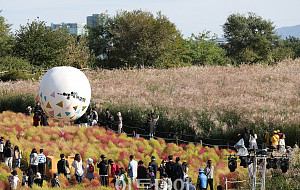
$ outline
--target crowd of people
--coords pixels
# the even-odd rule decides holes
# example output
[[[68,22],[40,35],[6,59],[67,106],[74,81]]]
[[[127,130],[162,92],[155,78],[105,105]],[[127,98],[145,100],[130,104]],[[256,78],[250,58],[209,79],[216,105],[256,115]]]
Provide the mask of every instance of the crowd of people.
[[[268,148],[269,148],[285,153],[286,149],[285,142],[285,138],[286,138],[285,134],[280,132],[280,130],[274,130],[273,132],[273,136],[270,136],[269,131],[268,133],[268,128],[265,128],[264,130],[264,134],[262,138],[263,142],[262,147],[263,149]],[[252,129],[249,131],[245,126],[244,131],[241,135],[241,139],[243,139],[244,146],[247,148],[252,149],[258,149],[257,140],[257,134],[255,134],[253,129]]]
[[[57,163],[57,173],[54,174],[51,180],[52,187],[60,187],[61,185],[58,176],[63,174],[68,179],[70,179],[70,171],[72,166],[75,170],[75,175],[76,181],[80,184],[84,178],[90,180],[95,179],[95,167],[99,168],[99,177],[102,186],[108,186],[111,181],[116,186],[123,187],[126,180],[135,183],[148,189],[153,189],[156,187],[160,190],[170,190],[176,187],[180,188],[182,186],[191,190],[195,190],[197,188],[191,183],[191,179],[188,175],[188,167],[186,162],[180,163],[180,158],[177,156],[174,163],[172,155],[168,156],[168,161],[164,160],[159,165],[156,161],[155,155],[151,157],[151,162],[146,166],[141,159],[139,162],[135,161],[133,155],[129,156],[130,161],[128,165],[127,170],[116,163],[111,159],[107,160],[105,155],[100,156],[101,161],[98,161],[95,166],[92,158],[88,158],[85,166],[79,153],[75,155],[74,160],[71,165],[69,163],[64,154],[60,154],[60,159]],[[42,187],[45,179],[46,157],[43,152],[43,148],[39,150],[39,155],[35,147],[31,152],[29,160],[30,160],[30,166],[26,169],[22,168],[23,172],[22,181],[18,176],[17,172],[15,169],[20,167],[22,151],[16,146],[13,149],[9,140],[6,141],[4,146],[4,140],[1,136],[0,150],[1,162],[4,162],[12,172],[8,179],[11,184],[11,189],[16,189],[18,185],[31,187],[36,184]],[[208,160],[207,167],[198,169],[199,175],[196,185],[201,189],[206,189],[209,185],[212,190],[213,188],[213,178],[214,168],[211,160]],[[159,172],[159,180],[156,180],[158,177]]]

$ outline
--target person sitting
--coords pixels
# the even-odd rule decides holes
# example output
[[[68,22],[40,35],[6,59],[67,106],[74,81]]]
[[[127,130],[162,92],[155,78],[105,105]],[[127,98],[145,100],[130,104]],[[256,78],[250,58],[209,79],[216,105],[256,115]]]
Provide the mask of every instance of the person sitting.
[[[41,174],[38,172],[37,172],[35,180],[34,178],[34,183],[41,187],[43,186],[43,180]]]
[[[59,174],[55,173],[54,172],[54,176],[51,180],[51,183],[52,187],[61,187],[61,184],[58,178]]]
[[[12,176],[8,176],[8,179],[11,185],[11,189],[17,189],[17,187],[20,182],[19,178],[18,177],[17,171],[15,170],[13,170],[12,174],[11,172]]]

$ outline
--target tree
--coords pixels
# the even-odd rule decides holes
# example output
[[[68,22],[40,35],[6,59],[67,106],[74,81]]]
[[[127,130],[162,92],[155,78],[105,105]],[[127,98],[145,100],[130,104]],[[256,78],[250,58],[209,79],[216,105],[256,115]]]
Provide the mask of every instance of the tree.
[[[85,37],[79,36],[72,34],[74,35],[68,35],[67,38],[67,46],[65,51],[62,55],[61,57],[61,61],[62,65],[72,66],[78,68],[82,68],[86,65],[89,60],[90,54],[89,49],[87,45],[87,40]]]
[[[109,48],[109,63],[119,67],[127,66],[125,67],[134,67],[155,66],[160,57],[167,51],[170,51],[171,44],[178,41],[177,39],[181,38],[181,34],[176,28],[175,24],[169,21],[167,17],[158,12],[156,18],[152,13],[139,10],[135,10],[131,12],[123,11],[117,12],[116,16],[109,21],[109,32],[112,36],[111,41],[111,45]]]
[[[2,16],[0,16],[0,57],[3,57],[9,55],[11,53],[13,45],[13,36],[11,32],[11,24],[7,24],[5,18]],[[2,12],[0,9],[0,13]]]
[[[244,63],[249,63],[265,62],[273,60],[271,59],[273,44],[280,38],[276,35],[275,35],[273,23],[270,21],[265,20],[261,17],[253,13],[248,13],[248,16],[239,14],[233,14],[228,17],[227,20],[223,26],[224,36],[228,41],[226,48],[228,56],[237,64]]]
[[[32,65],[39,66],[51,67],[57,65],[61,65],[60,60],[61,55],[65,52],[67,45],[67,31],[63,29],[53,30],[47,27],[44,21],[35,20],[31,23],[27,23],[27,25],[21,27],[16,33],[16,44],[14,50],[15,56],[21,57],[28,60]]]
[[[296,58],[300,57],[300,39],[293,36],[290,36],[283,41],[285,47],[288,48],[289,52],[288,50],[288,56],[293,57],[291,58]]]
[[[101,13],[99,18],[95,18],[95,20],[91,20],[92,24],[88,26],[87,25],[88,33],[87,37],[88,45],[89,49],[91,50],[91,54],[103,60],[108,59],[109,54],[108,53],[108,48],[110,45],[111,35],[108,30],[109,28],[109,18],[107,14],[103,13],[102,15]]]
[[[193,65],[225,65],[230,62],[226,56],[226,51],[216,44],[215,40],[217,40],[215,36],[211,38],[210,37],[209,32],[204,32],[202,33],[197,36],[193,34],[190,38],[185,41],[185,46],[186,51],[183,55],[182,58],[183,62],[192,64]]]

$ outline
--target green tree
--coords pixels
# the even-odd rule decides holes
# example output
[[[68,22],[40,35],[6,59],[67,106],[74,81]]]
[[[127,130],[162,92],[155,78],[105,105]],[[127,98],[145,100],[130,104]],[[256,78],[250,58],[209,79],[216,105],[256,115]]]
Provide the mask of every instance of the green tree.
[[[21,26],[19,30],[16,33],[16,43],[14,49],[15,56],[21,57],[28,60],[32,65],[38,66],[51,67],[57,65],[61,65],[60,60],[61,55],[66,51],[67,44],[67,31],[63,29],[53,30],[47,27],[44,21],[34,20],[34,21],[24,26]]]
[[[292,58],[296,58],[300,57],[300,39],[293,36],[290,36],[283,41],[284,45],[288,50],[288,56],[290,56]]]
[[[0,57],[2,57],[6,56],[10,54],[13,46],[13,42],[14,40],[13,36],[11,32],[11,24],[6,23],[6,19],[2,16],[0,16]],[[0,9],[0,13],[2,12]]]
[[[110,24],[109,31],[112,36],[111,41],[111,45],[109,49],[109,62],[115,66],[122,67],[142,67],[155,66],[160,57],[168,51],[170,51],[171,44],[181,38],[181,34],[176,28],[175,24],[169,21],[167,17],[158,12],[156,18],[152,13],[139,10],[135,10],[131,12],[123,11],[117,12],[116,16],[109,21]]]
[[[62,55],[61,57],[61,61],[62,65],[66,65],[78,68],[82,68],[88,63],[90,55],[90,53],[89,49],[87,45],[87,40],[85,37],[79,36],[73,34],[67,36],[68,41],[67,42],[68,46],[67,46],[65,51]]]
[[[273,23],[271,21],[265,20],[261,17],[253,13],[248,13],[248,15],[234,14],[230,15],[227,20],[223,26],[224,36],[229,42],[226,47],[227,53],[230,58],[237,64],[244,63],[249,63],[266,62],[272,60],[272,50],[274,42],[280,38],[276,35],[275,35]]]
[[[229,63],[229,61],[227,57],[226,56],[226,51],[216,44],[215,39],[216,41],[216,37],[214,36],[211,38],[209,34],[211,32],[204,32],[202,33],[197,36],[193,34],[190,38],[185,41],[185,45],[184,46],[186,50],[182,57],[183,62],[192,64],[193,65],[225,65]]]
[[[91,25],[87,26],[88,32],[87,38],[88,44],[88,46],[91,52],[91,57],[95,57],[99,59],[94,59],[99,62],[100,62],[101,65],[105,65],[108,61],[109,57],[109,53],[108,49],[111,44],[110,42],[111,40],[111,35],[108,30],[109,30],[109,19],[108,14],[104,13],[102,13],[99,18],[95,18],[95,20],[91,20]]]

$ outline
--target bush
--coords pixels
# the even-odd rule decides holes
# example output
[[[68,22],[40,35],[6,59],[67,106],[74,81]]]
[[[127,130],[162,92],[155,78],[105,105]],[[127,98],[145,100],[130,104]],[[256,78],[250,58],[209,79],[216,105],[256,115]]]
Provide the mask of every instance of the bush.
[[[0,76],[0,80],[5,81],[3,82],[9,81],[24,80],[28,80],[36,77],[31,77],[30,75],[25,72],[18,70],[11,70],[5,73]]]
[[[33,68],[27,60],[20,58],[8,56],[0,58],[0,70],[2,71],[19,70],[32,70]]]
[[[11,95],[5,95],[0,97],[0,112],[7,110],[10,110],[16,112],[25,112],[27,107],[29,106],[34,107],[35,103],[35,99],[33,94],[15,94]]]

